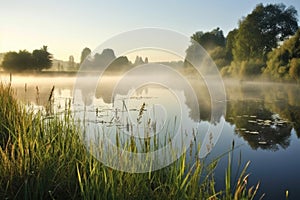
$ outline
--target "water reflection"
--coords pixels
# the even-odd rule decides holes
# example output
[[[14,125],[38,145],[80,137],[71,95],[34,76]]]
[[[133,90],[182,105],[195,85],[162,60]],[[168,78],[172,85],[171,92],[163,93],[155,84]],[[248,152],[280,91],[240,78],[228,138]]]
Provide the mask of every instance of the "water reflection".
[[[212,103],[205,82],[199,82],[199,77],[190,77],[188,81],[197,98],[198,103],[196,103],[189,98],[189,94],[184,86],[174,84],[174,89],[182,92],[189,118],[195,122],[199,121],[205,121],[216,125],[224,115],[226,121],[235,126],[235,133],[245,140],[252,149],[261,149],[275,151],[288,148],[291,143],[290,139],[293,128],[299,139],[300,135],[300,90],[299,85],[288,84],[266,83],[240,82],[229,80],[225,80],[227,96],[227,109],[226,113],[222,113],[222,109],[215,109],[218,111],[212,117],[211,108]],[[54,96],[56,101],[55,104],[58,107],[64,107],[65,101],[73,98],[73,88],[76,77],[14,77],[12,86],[15,88],[15,93],[17,97],[27,104],[36,104],[40,106],[46,106],[52,86],[55,86]],[[105,104],[112,104],[116,95],[111,92],[115,86],[121,79],[117,76],[107,76],[101,80],[103,87],[97,87],[94,96],[97,101],[101,101]],[[150,97],[146,87],[136,90],[135,97],[143,99],[135,109],[139,109],[140,105],[142,101],[148,101],[144,97]],[[83,97],[88,96],[83,88],[81,91]],[[117,95],[124,95],[121,90]],[[102,107],[98,107],[99,115]],[[150,94],[154,97],[156,95]]]
[[[250,145],[252,149],[258,149],[258,148],[276,151],[281,148],[286,149],[291,143],[290,138],[292,129],[294,129],[299,138],[300,116],[300,93],[299,86],[291,84],[264,83],[243,83],[239,85],[233,84],[227,84],[227,94],[229,100],[227,106],[226,120],[233,125],[235,125],[235,133],[242,137]]]
[[[221,120],[226,121],[221,138],[209,156],[214,158],[227,151],[234,138],[236,146],[241,145],[239,149],[243,157],[241,162],[251,160],[252,185],[261,182],[261,191],[268,193],[273,194],[273,199],[284,193],[285,189],[289,189],[290,193],[297,196],[299,192],[298,188],[299,180],[296,175],[300,167],[297,158],[300,148],[300,85],[273,83],[268,83],[240,82],[232,80],[225,80],[227,99],[226,101],[227,107],[226,113],[218,112],[212,116],[210,108],[212,104],[207,90],[204,83],[199,83],[195,77],[190,77],[188,81],[193,89],[198,101],[197,103],[188,99],[188,93],[183,86],[177,87],[178,91],[182,96],[185,111],[184,116],[192,123],[199,119],[201,123],[205,124],[208,126],[212,124],[220,124]],[[72,98],[75,79],[74,77],[60,77],[56,78],[50,77],[37,77],[33,78],[23,77],[14,77],[13,82],[17,97],[27,103],[37,104],[41,106],[46,105],[52,86],[55,85],[54,97],[56,101],[55,105],[64,107],[64,102]],[[111,105],[115,100],[118,104],[120,109],[116,117],[124,115],[125,125],[127,125],[120,128],[130,133],[133,127],[128,126],[126,113],[121,111],[127,109],[123,106],[122,93],[114,97],[111,92],[114,86],[118,81],[117,76],[108,76],[103,79],[105,87],[97,87],[95,94],[95,101],[105,105]],[[145,101],[154,103],[159,99],[155,98],[163,95],[157,93],[156,88],[152,87],[152,89],[140,87],[132,96],[131,103],[126,104],[128,110],[136,119]],[[164,111],[158,107],[148,107],[146,112],[155,110],[155,112],[149,112],[149,118],[155,115],[162,115],[162,120],[148,122],[144,123],[150,135],[158,132],[163,125],[163,118]],[[111,119],[109,114],[113,111],[105,106],[99,106],[90,112],[93,113],[97,123],[102,121],[103,124]],[[224,177],[224,170],[227,166],[227,158],[220,160],[216,173],[217,185],[226,181],[219,177]],[[204,140],[192,138],[194,142],[189,144],[189,150],[190,154],[186,159],[193,159],[197,156],[198,144]],[[38,86],[40,93],[39,95],[40,101],[36,103],[36,86]],[[86,90],[82,89],[81,92],[83,97],[87,95]],[[276,185],[277,190],[274,192],[274,185],[269,183],[281,183]],[[233,163],[237,162],[241,158],[236,158]],[[27,88],[25,93],[25,83],[27,83]],[[165,93],[169,91],[165,89],[164,91],[159,89]],[[221,185],[220,189],[226,187]],[[203,129],[198,132],[203,133]],[[265,171],[271,167],[273,169]],[[198,109],[200,113],[195,111]]]
[[[264,107],[264,101],[245,101],[232,101],[228,103],[226,119],[233,125],[235,125],[235,133],[242,137],[253,149],[261,148],[262,149],[269,149],[275,151],[279,149],[279,147],[286,148],[291,144],[289,138],[291,134],[292,126],[290,122],[283,120],[280,116],[273,113],[269,110]]]

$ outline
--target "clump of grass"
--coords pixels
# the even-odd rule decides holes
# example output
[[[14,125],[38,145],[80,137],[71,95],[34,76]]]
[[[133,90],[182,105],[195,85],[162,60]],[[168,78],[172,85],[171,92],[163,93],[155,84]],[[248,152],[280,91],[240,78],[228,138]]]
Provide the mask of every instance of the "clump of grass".
[[[105,166],[89,154],[82,142],[80,128],[73,119],[69,107],[64,110],[63,116],[53,113],[50,117],[42,111],[37,113],[27,109],[13,98],[13,92],[10,86],[0,85],[0,137],[0,199],[125,199],[239,199],[251,197],[256,193],[246,189],[247,182],[244,169],[234,192],[227,185],[225,191],[215,191],[213,175],[217,160],[208,164],[198,159],[192,164],[187,163],[185,153],[178,161],[163,169],[152,172],[136,174],[117,171]],[[225,176],[230,178],[230,173]]]
[[[251,174],[246,174],[246,171],[250,163],[250,161],[248,161],[242,170],[239,176],[237,181],[235,182],[232,181],[232,163],[231,158],[232,156],[229,152],[228,157],[228,166],[226,170],[225,177],[225,193],[226,199],[231,199],[238,200],[242,199],[253,200],[257,193],[259,186],[259,182],[255,187],[253,186],[248,189],[247,187],[248,179],[250,175]],[[239,159],[238,168],[240,168],[240,161]],[[232,149],[231,154],[233,151],[233,146]],[[261,198],[262,199],[263,195]]]
[[[4,87],[1,83],[0,85],[0,89],[1,93],[0,98],[0,124],[0,133],[1,131],[0,140],[0,146],[3,147],[5,146],[9,139],[9,132],[13,126],[13,125],[12,121],[19,116],[19,107],[17,103],[13,97],[13,93],[11,89],[10,84],[6,87]]]

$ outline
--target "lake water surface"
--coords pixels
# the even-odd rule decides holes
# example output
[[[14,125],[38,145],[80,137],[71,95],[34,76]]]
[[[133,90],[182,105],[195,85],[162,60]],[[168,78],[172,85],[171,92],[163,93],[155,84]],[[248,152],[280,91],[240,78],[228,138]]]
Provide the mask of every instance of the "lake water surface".
[[[199,144],[212,132],[213,142],[203,147],[208,160],[214,159],[231,148],[233,140],[236,148],[233,152],[233,175],[238,169],[237,164],[240,157],[243,166],[248,160],[252,161],[248,170],[250,174],[249,184],[253,185],[260,181],[259,194],[266,193],[265,199],[285,199],[285,190],[289,190],[290,199],[300,198],[300,177],[298,173],[300,166],[299,156],[300,150],[300,85],[265,82],[242,82],[230,79],[224,80],[226,95],[226,100],[221,102],[213,103],[217,99],[211,99],[205,83],[191,76],[187,86],[177,85],[177,80],[171,80],[175,85],[171,87],[152,82],[133,89],[130,84],[126,88],[124,83],[116,87],[116,83],[120,82],[120,77],[110,76],[104,77],[94,91],[88,91],[88,85],[74,88],[77,78],[66,76],[61,77],[41,76],[14,76],[12,82],[17,98],[27,105],[32,105],[36,108],[47,106],[51,89],[54,85],[54,103],[53,108],[58,112],[63,112],[69,103],[75,111],[75,115],[80,117],[84,116],[87,124],[90,128],[88,132],[94,133],[95,128],[112,132],[120,130],[130,137],[130,133],[139,133],[138,137],[147,138],[156,135],[163,140],[166,136],[158,133],[169,132],[168,138],[172,138],[176,132],[171,132],[178,129],[187,135],[191,134]],[[223,156],[220,160],[216,169],[215,176],[217,188],[224,188],[224,176],[227,165],[227,156]],[[2,75],[1,80],[8,83],[9,77]],[[87,136],[87,140],[94,139],[97,135],[91,134]],[[212,113],[212,104],[216,107],[216,112]],[[112,141],[116,143],[115,136],[111,136]],[[132,77],[134,83],[139,77]],[[219,131],[219,135],[215,135],[214,131]],[[226,109],[221,108],[225,103]],[[148,132],[142,131],[147,127]],[[74,101],[75,96],[80,98]],[[193,159],[193,155],[188,158]]]

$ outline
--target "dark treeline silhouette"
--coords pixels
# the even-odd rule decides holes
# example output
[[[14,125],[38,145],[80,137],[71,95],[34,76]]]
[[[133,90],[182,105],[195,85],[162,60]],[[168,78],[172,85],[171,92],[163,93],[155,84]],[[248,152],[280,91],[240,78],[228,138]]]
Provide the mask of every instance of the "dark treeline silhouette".
[[[89,56],[91,52],[90,48],[86,47],[82,50],[81,54],[80,63],[81,65],[82,63],[87,57],[88,56]]]
[[[41,71],[41,70],[50,68],[52,65],[52,54],[48,52],[47,46],[43,46],[41,49],[37,49],[35,50],[31,53],[26,50],[21,50],[18,52],[9,52],[5,54],[1,65],[4,70],[11,72],[35,71]]]
[[[149,62],[147,56],[143,61],[143,58],[139,56],[136,56],[134,63],[131,62],[127,57],[128,56],[122,56],[116,57],[116,56],[113,50],[108,48],[103,50],[101,53],[97,53],[99,52],[93,54],[90,49],[86,47],[82,50],[81,57],[81,70],[93,70],[91,71],[104,70],[106,67],[105,71],[109,72],[122,73],[123,73],[129,70],[135,66],[146,64]]]

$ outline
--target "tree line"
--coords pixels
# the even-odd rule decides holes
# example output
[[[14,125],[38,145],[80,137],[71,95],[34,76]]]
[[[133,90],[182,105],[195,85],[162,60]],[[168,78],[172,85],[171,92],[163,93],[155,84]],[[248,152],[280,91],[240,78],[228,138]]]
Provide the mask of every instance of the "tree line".
[[[107,66],[106,70],[110,71],[119,72],[125,71],[133,67],[139,65],[146,64],[148,63],[148,59],[146,56],[144,60],[141,56],[136,56],[135,60],[133,63],[129,60],[127,56],[122,56],[116,57],[116,56],[113,50],[108,48],[103,50],[101,53],[96,53],[92,54],[92,51],[87,47],[86,47],[82,50],[81,54],[80,61],[81,66],[83,66],[83,70],[96,70],[101,68],[99,67],[103,67]]]
[[[48,47],[44,45],[41,49],[37,49],[35,50],[31,53],[26,50],[21,50],[17,52],[12,51],[5,54],[1,65],[4,70],[11,72],[15,72],[32,71],[32,70],[37,71],[41,71],[41,70],[50,68],[52,65],[52,54],[48,52]]]
[[[196,56],[198,43],[206,50],[217,66],[223,76],[239,77],[243,79],[248,77],[261,76],[272,79],[300,81],[300,30],[298,26],[297,12],[293,6],[287,7],[283,4],[258,4],[251,13],[241,19],[238,24],[238,27],[230,31],[225,38],[222,30],[219,27],[208,32],[197,31],[191,37],[191,44],[186,50],[186,57],[183,65],[188,69],[190,64],[188,61]],[[5,54],[2,64],[3,69],[9,71],[21,71],[32,70],[39,71],[50,68],[52,64],[52,54],[48,52],[46,45],[39,49],[35,50],[31,53],[25,50],[17,52],[9,52]],[[112,49],[104,49],[102,53],[96,53],[92,55],[91,50],[87,47],[82,50],[80,61],[80,65],[84,62],[91,69],[95,70],[97,67],[106,65],[108,62],[113,61],[110,65],[110,69],[121,72],[123,68],[128,68],[141,64],[148,63],[148,58],[143,59],[138,56],[132,64],[126,56],[116,57]],[[69,56],[69,66],[77,69],[73,56]]]
[[[275,79],[293,80],[300,81],[300,32],[297,21],[297,12],[293,6],[287,7],[283,4],[258,4],[251,13],[239,21],[238,28],[230,31],[225,38],[220,27],[205,33],[200,31],[195,33],[191,36],[191,44],[186,51],[186,55],[185,66],[189,66],[188,60],[194,56],[196,45],[197,42],[206,50],[220,70],[223,76],[231,76],[244,78],[261,75],[268,78]]]

